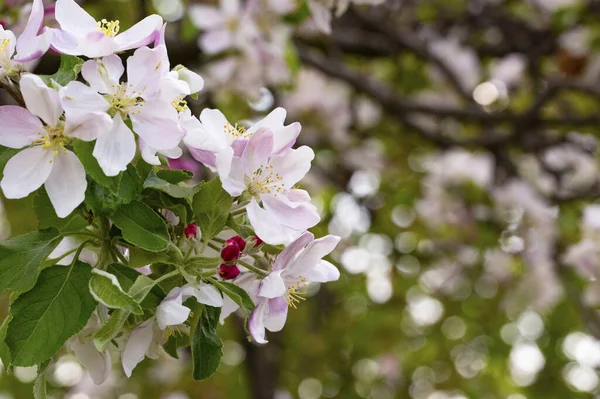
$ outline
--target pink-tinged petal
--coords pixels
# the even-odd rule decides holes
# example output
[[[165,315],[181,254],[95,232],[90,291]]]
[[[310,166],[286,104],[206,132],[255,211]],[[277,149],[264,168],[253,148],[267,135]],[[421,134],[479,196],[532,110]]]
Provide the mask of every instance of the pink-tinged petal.
[[[182,290],[184,301],[186,297],[195,297],[199,303],[214,307],[222,307],[224,302],[221,294],[214,286],[207,284],[203,283],[199,283],[197,288],[189,285],[184,286]]]
[[[44,131],[43,126],[39,119],[30,113],[27,109],[17,106],[0,106],[0,145],[12,148],[21,148],[31,144],[37,139],[40,138],[40,134]]]
[[[229,17],[237,17],[240,13],[240,0],[222,0],[220,3],[221,11],[222,9],[223,14]]]
[[[73,210],[83,202],[87,185],[86,174],[83,166],[75,154],[70,151],[60,149],[54,159],[52,170],[45,183],[46,190],[57,215],[61,218],[68,216]]]
[[[286,276],[295,277],[303,276],[306,277],[309,275],[320,276],[321,273],[317,272],[313,273],[313,269],[318,268],[319,270],[324,266],[319,264],[322,260],[322,258],[332,252],[340,241],[340,237],[332,235],[327,235],[308,244],[304,250],[294,259],[288,264],[285,272]],[[333,276],[336,280],[340,275],[339,274]],[[331,280],[322,281],[312,280],[316,282],[326,282]]]
[[[105,113],[93,112],[88,113],[75,111],[67,111],[65,114],[66,119],[64,131],[65,136],[74,137],[84,141],[92,141],[105,134],[111,131],[113,122],[109,115]]]
[[[59,53],[64,54],[74,55],[78,54],[78,50],[79,46],[78,38],[74,35],[66,31],[58,29],[49,28],[45,27],[44,30],[52,32],[52,39],[50,47],[53,50]]]
[[[239,305],[226,295],[224,295],[223,302],[223,306],[221,307],[220,320],[220,324],[224,324],[225,319],[239,308]]]
[[[59,119],[63,112],[58,91],[50,88],[46,85],[40,77],[32,74],[26,74],[21,77],[20,86],[22,94],[28,109],[31,113],[39,117],[50,126],[55,127],[58,123]]]
[[[269,299],[268,302],[269,306],[268,313],[265,318],[264,323],[266,329],[272,332],[276,332],[282,330],[285,324],[289,307],[287,301],[282,296],[277,298]]]
[[[62,30],[78,35],[85,35],[90,32],[97,31],[96,21],[82,8],[73,0],[57,0],[55,10],[55,18],[60,25]]]
[[[199,38],[199,45],[203,52],[209,55],[213,55],[219,53],[232,47],[234,42],[232,34],[229,30],[223,29],[210,31],[204,34]]]
[[[248,324],[249,330],[252,337],[257,343],[264,344],[268,342],[265,338],[265,327],[264,320],[265,316],[268,311],[268,300],[264,299],[257,302],[255,309],[251,313],[249,317]]]
[[[301,250],[311,243],[314,239],[314,235],[310,232],[306,232],[293,242],[288,245],[277,257],[275,261],[273,266],[273,270],[280,270],[287,269],[291,264],[294,259],[298,254]]]
[[[266,165],[273,151],[274,140],[272,132],[268,130],[261,130],[252,136],[248,142],[242,155],[242,159],[245,164],[245,175],[252,177],[253,173]]]
[[[159,87],[159,94],[160,98],[166,101],[172,101],[178,97],[184,97],[192,93],[191,92],[188,84],[178,78],[177,72],[173,71],[166,73],[162,78]]]
[[[149,319],[133,330],[126,343],[121,357],[123,369],[127,377],[131,377],[133,369],[142,361],[149,350],[154,339],[154,326],[153,319]]]
[[[294,230],[304,231],[314,226],[319,223],[320,219],[316,206],[309,202],[291,202],[288,197],[284,195],[263,195],[261,197],[263,204],[265,210],[276,217],[279,223]]]
[[[310,169],[312,160],[314,159],[314,153],[312,149],[306,146],[303,146],[297,149],[292,149],[285,151],[279,155],[271,157],[270,163],[273,165],[273,172],[282,176],[285,187],[290,188],[299,182],[306,174]]]
[[[127,69],[128,83],[132,85],[131,90],[136,91],[142,97],[147,99],[153,97],[158,91],[163,78],[169,73],[169,62],[165,46],[160,46],[153,49],[147,47],[143,47],[136,50],[133,56],[128,58],[127,63]]]
[[[245,191],[246,187],[244,180],[245,176],[245,169],[244,164],[242,159],[237,157],[233,157],[231,163],[231,168],[229,173],[226,178],[222,178],[222,185],[225,191],[227,191],[230,195],[235,197],[241,195]]]
[[[186,117],[182,119],[182,126],[186,131],[186,135],[184,138],[184,142],[186,145],[195,149],[207,151],[215,153],[225,148],[229,148],[224,142],[222,146],[218,141],[214,139],[214,134],[202,125],[199,120],[194,117]]]
[[[167,23],[164,23],[161,28],[159,32],[155,36],[153,46],[156,47],[160,45],[166,45],[165,35]]]
[[[284,243],[285,237],[282,227],[274,216],[275,215],[270,214],[260,207],[254,198],[253,198],[246,208],[248,218],[257,236],[261,238],[265,242],[270,244],[277,245]],[[224,184],[224,188],[227,189]]]
[[[118,51],[123,51],[146,46],[154,42],[157,36],[159,35],[163,25],[163,19],[158,15],[150,15],[134,25],[127,30],[117,35],[114,39],[118,46]]]
[[[59,93],[62,106],[66,111],[83,112],[106,112],[110,107],[110,105],[103,96],[99,94],[96,90],[78,81],[72,81],[66,86],[60,89]]]
[[[135,139],[133,134],[123,121],[121,116],[118,112],[113,119],[112,129],[99,136],[94,147],[93,153],[104,173],[108,176],[115,176],[127,169],[127,165],[135,158],[136,146]]]
[[[207,151],[203,150],[199,150],[188,146],[188,150],[194,159],[204,165],[208,167],[214,171],[216,171],[216,156],[214,152]]]
[[[178,146],[185,134],[184,130],[179,125],[177,112],[169,103],[161,101],[152,101],[144,104],[139,114],[131,115],[134,131],[150,146],[158,150],[167,150]]]
[[[110,355],[108,351],[100,352],[96,349],[92,339],[81,339],[76,337],[71,341],[70,346],[78,360],[90,374],[90,376],[96,385],[99,385],[106,381],[111,373],[112,363]]]
[[[216,7],[200,4],[192,4],[189,9],[189,15],[193,24],[198,28],[202,30],[212,30],[216,28],[221,27],[225,25],[225,20],[222,15],[220,11]]]
[[[292,147],[301,131],[301,126],[297,121],[287,126],[284,126],[284,122],[286,117],[286,109],[279,107],[274,110],[247,130],[248,134],[252,134],[264,128],[272,131],[274,139],[274,147],[273,151],[275,154]]]
[[[151,147],[142,139],[138,137],[138,143],[140,150],[141,155],[145,162],[149,164],[157,166],[161,165],[160,159],[157,155],[157,150]]]
[[[52,38],[52,31],[47,31],[38,36],[44,19],[44,8],[42,0],[34,0],[29,18],[25,28],[18,40],[16,45],[17,53],[15,57],[15,61],[20,62],[27,62],[40,57],[49,49]]]
[[[216,168],[219,175],[222,181],[227,178],[228,178],[230,174],[232,169],[233,155],[233,150],[230,146],[216,153]]]
[[[227,147],[228,145],[229,139],[227,131],[233,128],[222,113],[216,109],[204,109],[201,113],[199,119],[203,126],[206,132],[212,140],[212,144],[208,147],[199,149],[204,149],[216,151]]]
[[[90,58],[97,58],[111,55],[119,50],[117,43],[115,42],[114,38],[107,36],[102,31],[95,31],[87,34],[79,40],[78,50],[76,55],[83,55]]]
[[[317,0],[309,0],[308,3],[311,13],[313,21],[318,29],[322,32],[328,35],[331,34],[331,25],[332,13],[331,9],[324,4]]]
[[[273,271],[261,281],[258,294],[265,298],[274,298],[284,296],[287,291],[285,283],[281,276],[281,270],[277,271]]]
[[[23,150],[11,158],[7,163],[4,169],[4,176],[0,184],[4,194],[8,198],[12,199],[23,198],[39,188],[47,179],[51,172],[53,165],[53,156],[52,151],[45,150],[40,147],[34,147]]]
[[[102,93],[113,93],[119,84],[120,77],[124,74],[124,67],[119,56],[115,55],[110,55],[98,60],[88,60],[83,64],[81,73],[83,77],[90,85],[93,90]]]

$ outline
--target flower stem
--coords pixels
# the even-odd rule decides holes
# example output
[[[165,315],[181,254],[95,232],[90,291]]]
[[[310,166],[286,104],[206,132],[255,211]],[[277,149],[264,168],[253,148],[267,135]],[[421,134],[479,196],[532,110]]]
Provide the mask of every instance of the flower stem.
[[[238,263],[248,269],[257,274],[261,276],[265,276],[269,273],[268,272],[250,264],[240,259],[238,259]]]

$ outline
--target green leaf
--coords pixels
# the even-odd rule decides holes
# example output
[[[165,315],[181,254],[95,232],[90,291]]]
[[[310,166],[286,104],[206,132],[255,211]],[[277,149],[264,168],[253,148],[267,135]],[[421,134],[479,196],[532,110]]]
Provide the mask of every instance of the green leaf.
[[[148,176],[144,183],[143,187],[147,189],[152,189],[161,191],[175,198],[191,198],[195,194],[199,187],[196,187],[182,185],[169,183],[169,182],[158,177],[156,173],[153,170]]]
[[[55,248],[61,239],[56,230],[46,230],[42,231],[37,231],[18,236],[4,242],[0,243],[0,295],[9,290],[18,293],[24,292],[29,290],[34,286],[38,276],[40,265]]]
[[[122,172],[119,186],[118,195],[121,200],[123,204],[127,204],[131,202],[137,198],[140,193],[142,189],[142,180],[135,167],[129,164],[126,171]]]
[[[122,310],[115,310],[110,316],[108,320],[94,335],[93,341],[96,348],[100,352],[104,351],[109,342],[120,332],[124,324],[128,318],[130,314],[129,312]]]
[[[152,252],[146,251],[140,248],[134,247],[136,248],[129,248],[129,261],[128,266],[131,268],[136,268],[158,263],[169,263],[170,259],[166,253],[162,252]]]
[[[38,368],[38,374],[36,379],[34,383],[33,389],[34,399],[47,399],[46,388],[46,382],[45,373],[50,362],[49,360],[41,364]]]
[[[94,269],[89,284],[90,291],[91,293],[97,301],[112,309],[122,309],[138,315],[142,315],[143,311],[140,305],[122,289],[116,276],[98,269]]]
[[[196,219],[202,233],[202,237],[205,242],[212,238],[222,231],[226,224],[233,201],[232,197],[223,189],[219,179],[213,179],[213,180],[200,186],[200,191],[196,193],[193,199],[192,206]]]
[[[58,266],[47,268],[42,272],[34,288],[30,291],[18,297],[11,306],[11,318],[6,336],[6,342],[11,352],[12,364],[18,366],[31,366],[48,360],[60,349],[67,339],[76,334],[84,327],[96,306],[94,299],[87,288],[91,275],[91,268],[88,264],[77,262],[70,267]]]
[[[224,294],[233,300],[242,310],[247,318],[254,309],[255,305],[254,303],[245,290],[236,285],[232,283],[219,281],[215,279],[210,278],[211,283],[216,287]]]
[[[10,319],[10,315],[4,319],[4,320],[0,327],[0,359],[4,365],[11,365],[11,360],[10,351],[8,347],[5,342],[5,339],[8,326]]]
[[[118,280],[123,290],[129,293],[129,291],[136,281],[142,274],[131,268],[123,265],[114,263],[107,267],[107,271],[117,277]],[[157,285],[155,285],[140,303],[140,306],[145,309],[155,309],[166,295],[164,291]]]
[[[43,187],[38,190],[33,199],[33,207],[38,219],[39,229],[44,229],[53,227],[58,229],[62,234],[77,232],[86,228],[90,224],[79,214],[74,212],[65,218],[61,218],[57,216],[48,196],[46,191]]]
[[[104,187],[107,188],[114,193],[118,193],[122,174],[112,177],[106,176],[94,156],[93,157],[94,142],[89,142],[78,140],[73,142],[73,148],[76,155],[83,165],[88,175],[94,180]]]
[[[175,334],[178,332],[174,332],[176,333],[170,335],[167,341],[163,346],[165,352],[175,359],[179,359],[177,351],[178,347],[177,342],[177,338]]]
[[[227,220],[226,225],[232,229],[239,235],[243,237],[249,237],[254,235],[254,231],[253,230],[250,226],[242,225],[238,224],[235,219],[233,215],[230,214]]]
[[[198,256],[190,259],[187,265],[192,268],[189,272],[194,273],[195,269],[205,269],[216,268],[222,263],[222,259],[219,257],[208,257]]]
[[[221,361],[223,344],[221,339],[217,334],[216,329],[222,308],[208,306],[204,306],[200,317],[194,331],[191,341],[191,347],[193,366],[193,378],[196,380],[206,379],[215,373]]]
[[[170,239],[166,224],[162,217],[157,214],[152,208],[141,202],[136,201],[129,204],[119,207],[112,216],[112,221],[122,232],[125,240],[146,250],[152,252],[161,252],[166,250],[170,244]]]
[[[20,149],[16,149],[5,147],[0,146],[0,180],[3,176],[3,171],[6,164],[10,159],[20,151],[22,151]]]
[[[60,65],[58,71],[52,75],[39,75],[47,85],[54,86],[53,81],[57,83],[61,86],[66,86],[70,81],[76,80],[81,70],[84,60],[75,56],[65,55],[61,55]]]
[[[194,173],[190,171],[185,170],[165,169],[161,169],[156,172],[157,177],[170,183],[175,184],[192,179],[194,177]]]

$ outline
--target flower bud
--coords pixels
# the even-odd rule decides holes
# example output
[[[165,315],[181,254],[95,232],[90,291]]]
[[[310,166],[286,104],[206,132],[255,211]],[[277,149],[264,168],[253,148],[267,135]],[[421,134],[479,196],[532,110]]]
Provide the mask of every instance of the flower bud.
[[[189,224],[188,224],[184,230],[185,236],[188,238],[193,237],[191,238],[196,238],[198,233],[198,228],[196,224],[191,223]]]
[[[246,242],[242,237],[238,235],[231,238],[226,241],[226,245],[228,243],[236,243],[238,246],[241,252],[243,252],[246,246]]]
[[[240,274],[240,270],[239,269],[236,265],[230,266],[229,265],[221,264],[219,267],[218,273],[221,278],[225,280],[230,280],[234,279]]]
[[[3,27],[1,28],[6,29],[7,25],[5,21],[4,20],[0,20],[0,27]]]
[[[236,242],[226,242],[224,246],[221,251],[221,257],[223,261],[227,262],[231,262],[236,260],[239,259],[241,250]]]
[[[258,247],[263,244],[263,241],[256,235],[251,238],[254,242],[254,247]]]

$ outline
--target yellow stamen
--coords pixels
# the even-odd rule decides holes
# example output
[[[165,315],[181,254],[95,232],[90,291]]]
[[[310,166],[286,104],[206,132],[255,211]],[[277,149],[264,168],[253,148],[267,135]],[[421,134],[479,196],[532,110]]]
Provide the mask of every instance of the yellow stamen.
[[[69,142],[69,138],[63,135],[63,127],[59,125],[56,127],[44,126],[45,132],[39,134],[40,138],[34,141],[34,145],[39,145],[45,150],[52,150],[54,158],[59,155],[59,151],[67,152],[65,147]]]
[[[285,295],[285,298],[287,302],[289,307],[296,309],[298,304],[303,301],[307,299],[303,296],[307,293],[304,291],[299,291],[307,285],[307,277],[300,276],[296,284],[290,287]]]
[[[10,43],[10,40],[8,39],[4,39],[0,40],[0,53],[2,53],[6,51]]]
[[[176,99],[172,101],[172,104],[175,109],[179,112],[183,112],[188,108],[187,105],[187,101],[183,100],[182,97],[177,97]]]
[[[272,171],[273,167],[272,165],[261,165],[258,169],[254,171],[250,180],[247,185],[249,193],[254,196],[258,196],[260,194],[274,194],[275,196],[286,188],[284,183],[280,183],[283,179],[281,175]]]
[[[131,91],[132,84],[123,83],[118,86],[112,85],[112,94],[105,97],[114,111],[120,112],[122,114],[134,114],[140,112],[138,108],[142,106],[146,101],[141,96],[142,92]]]
[[[252,136],[246,132],[246,127],[244,126],[238,125],[237,122],[234,126],[227,124],[223,126],[225,133],[235,139],[248,139]]]
[[[112,21],[107,21],[106,19],[102,19],[102,20],[97,22],[97,26],[99,30],[107,36],[109,37],[113,37],[117,35],[120,29],[119,22],[118,20]]]

